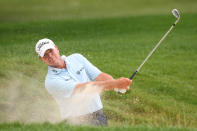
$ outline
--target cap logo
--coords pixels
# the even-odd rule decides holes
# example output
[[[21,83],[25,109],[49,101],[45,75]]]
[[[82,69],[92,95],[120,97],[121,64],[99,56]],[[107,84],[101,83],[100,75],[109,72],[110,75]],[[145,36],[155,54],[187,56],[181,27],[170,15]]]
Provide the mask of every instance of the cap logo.
[[[37,49],[38,47],[39,51],[41,47],[46,44],[49,44],[49,41],[45,41],[47,42],[42,42],[38,45]]]

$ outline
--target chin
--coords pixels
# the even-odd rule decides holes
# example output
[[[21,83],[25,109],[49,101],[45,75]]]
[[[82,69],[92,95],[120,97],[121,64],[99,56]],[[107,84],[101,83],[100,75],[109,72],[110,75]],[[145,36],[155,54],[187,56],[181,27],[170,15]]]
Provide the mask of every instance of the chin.
[[[48,65],[54,67],[58,67],[60,64],[61,63],[57,60],[49,63],[48,64]]]
[[[57,61],[56,63],[51,64],[51,66],[56,67],[58,67],[60,65]]]

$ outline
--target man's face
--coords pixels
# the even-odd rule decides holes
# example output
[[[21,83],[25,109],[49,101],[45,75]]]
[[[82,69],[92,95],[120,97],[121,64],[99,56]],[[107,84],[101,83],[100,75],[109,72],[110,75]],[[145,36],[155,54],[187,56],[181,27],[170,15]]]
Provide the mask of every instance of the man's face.
[[[57,47],[57,45],[55,49],[48,49],[45,53],[43,57],[40,57],[41,60],[45,63],[50,66],[55,67],[59,66],[61,59],[60,54],[59,56],[59,51]]]

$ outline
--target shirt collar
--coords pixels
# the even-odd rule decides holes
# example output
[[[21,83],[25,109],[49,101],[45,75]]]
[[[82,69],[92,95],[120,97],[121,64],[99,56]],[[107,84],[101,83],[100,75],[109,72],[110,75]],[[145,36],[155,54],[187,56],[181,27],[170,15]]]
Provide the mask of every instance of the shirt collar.
[[[60,68],[56,68],[49,66],[48,67],[48,73],[53,74],[58,74],[62,72],[64,69],[65,71],[65,68],[59,69]],[[69,63],[67,60],[66,56],[64,54],[63,56],[62,54],[61,59],[65,61],[66,65],[66,67]]]

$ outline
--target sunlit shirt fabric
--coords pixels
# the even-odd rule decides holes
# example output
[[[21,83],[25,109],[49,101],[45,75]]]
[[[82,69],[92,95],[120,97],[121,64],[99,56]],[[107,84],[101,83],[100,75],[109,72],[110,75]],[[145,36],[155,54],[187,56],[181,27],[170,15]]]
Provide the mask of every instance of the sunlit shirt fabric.
[[[101,71],[88,61],[85,57],[80,54],[73,54],[67,57],[63,56],[62,55],[62,59],[65,61],[66,65],[66,70],[65,68],[61,69],[55,68],[48,66],[48,73],[46,77],[45,83],[45,87],[50,94],[51,94],[58,104],[59,105],[62,118],[74,117],[92,113],[103,108],[103,107],[99,94],[97,93],[85,95],[81,94],[72,96],[72,94],[76,85],[79,83],[89,82],[90,81],[94,81],[96,78],[101,72]]]

